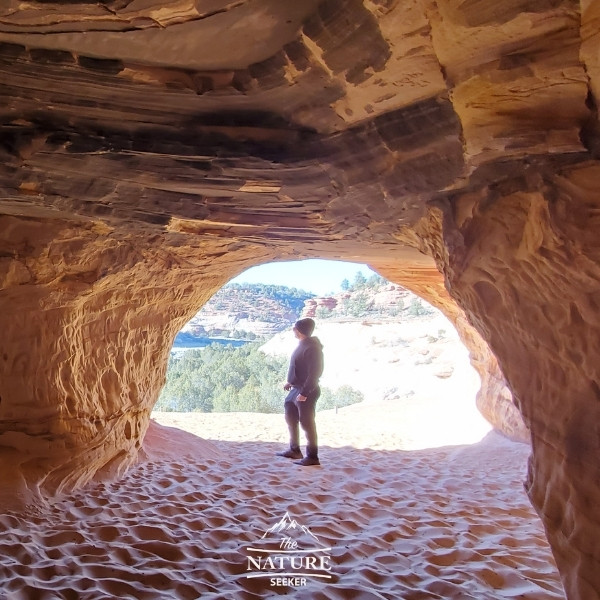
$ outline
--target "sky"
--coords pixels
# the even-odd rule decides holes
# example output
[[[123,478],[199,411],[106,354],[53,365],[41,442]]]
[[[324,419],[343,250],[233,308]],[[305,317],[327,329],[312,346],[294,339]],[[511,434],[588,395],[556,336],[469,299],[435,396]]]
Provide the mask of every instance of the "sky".
[[[341,283],[346,278],[351,284],[359,271],[368,278],[376,273],[365,264],[317,259],[306,259],[308,260],[277,262],[253,267],[231,280],[231,283],[263,283],[293,287],[320,295],[339,292],[341,288]]]

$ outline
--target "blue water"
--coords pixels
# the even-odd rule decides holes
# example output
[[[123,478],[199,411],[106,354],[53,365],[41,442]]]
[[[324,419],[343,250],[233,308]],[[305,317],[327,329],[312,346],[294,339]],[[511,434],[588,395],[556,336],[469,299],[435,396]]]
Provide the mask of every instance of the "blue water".
[[[213,343],[218,343],[224,345],[228,345],[236,347],[242,346],[248,343],[248,341],[244,340],[221,338],[198,338],[193,336],[188,333],[178,333],[173,343],[172,351],[176,352],[191,349],[196,349],[205,347]]]

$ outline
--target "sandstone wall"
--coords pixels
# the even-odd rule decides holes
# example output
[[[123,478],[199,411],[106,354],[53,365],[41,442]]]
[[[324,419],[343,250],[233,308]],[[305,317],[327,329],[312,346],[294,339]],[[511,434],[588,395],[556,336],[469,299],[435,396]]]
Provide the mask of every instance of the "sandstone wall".
[[[205,254],[174,236],[131,235],[84,221],[77,223],[56,219],[22,219],[6,216],[0,218],[2,234],[0,268],[0,328],[3,332],[3,345],[0,363],[0,451],[3,466],[5,493],[12,484],[24,500],[39,493],[50,496],[77,487],[97,476],[116,476],[135,460],[148,425],[150,412],[164,382],[167,360],[174,336],[195,310],[228,279],[227,272],[237,267],[233,251],[213,275],[203,272],[207,265],[219,265],[219,254]]]
[[[532,436],[533,447],[526,488],[543,521],[570,598],[593,598],[600,588],[594,532],[598,526],[600,466],[595,458],[600,450],[600,402],[598,362],[598,325],[599,237],[592,233],[600,201],[597,185],[600,167],[595,161],[528,178],[525,174],[517,191],[511,183],[491,197],[489,188],[469,197],[459,196],[433,213],[428,228],[442,231],[442,243],[435,251],[446,276],[450,293],[456,298],[494,352]],[[465,201],[469,203],[469,216],[463,219]]]

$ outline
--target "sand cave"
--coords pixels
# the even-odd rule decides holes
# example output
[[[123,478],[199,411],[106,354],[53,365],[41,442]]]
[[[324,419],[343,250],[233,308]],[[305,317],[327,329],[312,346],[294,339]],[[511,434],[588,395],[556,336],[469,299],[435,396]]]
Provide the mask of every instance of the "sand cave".
[[[542,522],[569,600],[592,600],[600,594],[599,504],[600,382],[598,370],[600,285],[599,188],[600,3],[590,0],[244,0],[237,2],[215,0],[22,2],[7,0],[0,9],[1,142],[0,311],[0,450],[4,483],[1,497],[6,507],[80,490],[103,475],[118,476],[134,464],[149,424],[150,411],[163,384],[168,353],[177,331],[219,287],[249,266],[269,261],[315,257],[361,261],[440,308],[455,324],[483,381],[477,402],[482,413],[504,435],[532,441],[525,491]]]

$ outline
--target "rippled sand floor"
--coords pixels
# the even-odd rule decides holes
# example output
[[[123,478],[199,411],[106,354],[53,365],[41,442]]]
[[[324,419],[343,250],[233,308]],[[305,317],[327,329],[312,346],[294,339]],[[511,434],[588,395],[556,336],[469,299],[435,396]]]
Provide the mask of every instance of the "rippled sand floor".
[[[126,598],[137,599],[198,598],[255,599],[288,595],[293,598],[320,599],[378,598],[410,600],[446,599],[467,600],[496,600],[500,598],[547,600],[565,598],[541,524],[521,488],[529,448],[491,433],[477,444],[411,451],[325,446],[321,449],[322,467],[303,468],[273,454],[283,446],[275,441],[201,441],[191,434],[155,426],[149,438],[149,456],[119,481],[96,484],[62,499],[51,507],[32,512],[3,514],[0,518],[0,593],[9,600]],[[269,578],[249,578],[248,549],[287,512],[330,549],[331,580],[308,579],[304,586],[272,586]],[[223,419],[224,437],[235,415]],[[280,417],[272,415],[273,428],[281,426]]]

